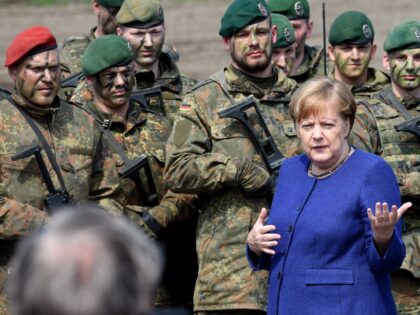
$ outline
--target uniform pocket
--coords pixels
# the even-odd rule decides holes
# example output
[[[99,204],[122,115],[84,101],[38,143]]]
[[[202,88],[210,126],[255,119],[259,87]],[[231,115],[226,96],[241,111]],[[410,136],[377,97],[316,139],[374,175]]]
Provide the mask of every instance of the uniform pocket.
[[[353,275],[353,271],[348,269],[306,269],[305,272],[305,283],[307,286],[316,285],[353,285],[354,283]]]

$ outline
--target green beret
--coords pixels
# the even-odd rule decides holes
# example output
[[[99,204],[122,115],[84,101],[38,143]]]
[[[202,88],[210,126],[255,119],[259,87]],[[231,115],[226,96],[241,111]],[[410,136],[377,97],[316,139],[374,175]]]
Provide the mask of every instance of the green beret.
[[[281,14],[285,16],[290,20],[303,19],[309,19],[310,15],[310,8],[307,0],[267,0],[268,5],[271,12],[274,13]]]
[[[364,13],[357,11],[347,11],[338,16],[334,21],[331,26],[329,36],[329,43],[334,46],[343,43],[347,43],[359,45],[360,44],[365,44],[373,41],[374,37],[374,30],[372,24],[370,20]]]
[[[262,21],[268,18],[270,13],[265,0],[235,0],[226,10],[221,20],[221,26],[219,31],[219,35],[223,37],[230,37],[245,27],[249,25],[257,23]]]
[[[124,0],[97,0],[97,3],[105,7],[111,7],[120,8]]]
[[[272,19],[272,23],[277,26],[277,39],[274,45],[273,46],[277,48],[278,47],[288,47],[295,43],[295,32],[293,27],[289,21],[288,18],[283,15],[279,14],[272,13],[271,15]]]
[[[392,29],[385,40],[383,48],[387,53],[391,52],[395,50],[415,48],[420,48],[420,21],[411,21],[400,24],[393,29]]]
[[[87,76],[96,74],[108,68],[127,65],[129,63],[133,60],[133,54],[132,49],[127,40],[114,34],[100,36],[91,42],[86,49],[82,58],[82,73]]]
[[[164,18],[163,9],[159,1],[155,0],[125,0],[116,16],[116,19],[119,24],[129,27],[143,29],[153,27],[164,23]]]

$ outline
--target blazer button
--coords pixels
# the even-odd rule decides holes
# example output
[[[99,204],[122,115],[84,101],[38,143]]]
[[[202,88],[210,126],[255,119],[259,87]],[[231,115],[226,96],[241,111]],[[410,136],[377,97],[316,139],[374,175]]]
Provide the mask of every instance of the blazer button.
[[[281,280],[282,276],[282,272],[279,272],[278,275],[278,280]]]
[[[288,226],[288,231],[289,233],[292,232],[293,228],[293,226],[291,225]]]

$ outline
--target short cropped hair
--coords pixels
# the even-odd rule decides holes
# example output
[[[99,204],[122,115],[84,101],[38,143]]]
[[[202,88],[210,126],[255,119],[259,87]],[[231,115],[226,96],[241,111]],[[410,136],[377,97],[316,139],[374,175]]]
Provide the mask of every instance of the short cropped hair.
[[[343,83],[324,77],[315,79],[309,80],[296,90],[292,96],[289,106],[289,113],[296,124],[302,120],[312,115],[316,115],[327,106],[335,106],[339,114],[341,114],[344,120],[349,119],[351,129],[355,120],[356,110],[356,104],[353,96],[349,88]]]
[[[96,206],[86,205],[76,209],[63,209],[38,233],[23,240],[19,245],[12,261],[12,274],[8,285],[12,315],[51,315],[55,314],[66,315],[138,315],[149,313],[161,273],[163,264],[161,253],[154,241],[128,221],[123,218],[112,216]]]

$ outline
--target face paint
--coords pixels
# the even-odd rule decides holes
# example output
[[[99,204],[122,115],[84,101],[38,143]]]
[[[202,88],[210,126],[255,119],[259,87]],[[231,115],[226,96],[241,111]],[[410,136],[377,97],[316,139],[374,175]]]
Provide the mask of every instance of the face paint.
[[[149,69],[157,62],[160,55],[162,51],[163,46],[165,37],[165,28],[163,24],[157,26],[145,29],[130,28],[126,27],[121,28],[121,35],[128,40],[133,49],[136,64],[142,69]]]
[[[390,72],[393,83],[404,89],[409,90],[416,89],[420,87],[420,48],[416,48],[414,49],[408,49],[395,52],[390,55]]]
[[[134,81],[133,65],[128,66],[108,68],[97,75],[94,86],[95,94],[95,98],[99,100],[104,106],[115,109],[127,105]]]
[[[272,38],[269,20],[267,19],[261,22],[247,26],[231,37],[230,42],[230,51],[233,63],[239,70],[251,73],[261,71],[271,66],[272,46]]]
[[[289,75],[293,67],[295,61],[296,55],[296,47],[294,43],[293,45],[292,45],[288,47],[279,47],[273,48],[273,53],[272,58],[273,64],[280,68],[286,75],[287,76]]]
[[[117,23],[115,17],[118,12],[118,8],[109,8],[101,6],[100,7],[100,12],[98,17],[99,19],[99,23],[105,35],[106,34],[114,34],[116,33]]]
[[[372,43],[360,45],[345,44],[336,45],[333,49],[333,53],[335,60],[335,70],[339,72],[341,76],[351,79],[356,79],[366,74],[372,55]]]
[[[17,66],[15,79],[16,87],[16,93],[30,104],[36,106],[51,106],[57,93],[59,87],[60,69],[59,67],[58,50],[51,50],[49,51],[43,52],[27,58],[23,62]]]

